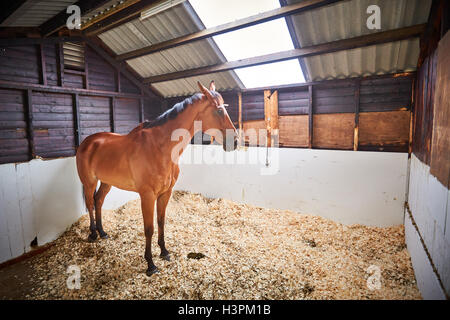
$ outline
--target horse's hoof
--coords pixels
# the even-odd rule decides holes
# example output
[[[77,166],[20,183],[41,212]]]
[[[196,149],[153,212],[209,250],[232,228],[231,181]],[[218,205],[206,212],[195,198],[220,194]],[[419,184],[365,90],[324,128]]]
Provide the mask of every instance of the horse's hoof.
[[[102,233],[104,234],[100,234],[100,238],[103,239],[108,239],[109,237],[107,233]]]
[[[149,267],[146,272],[147,276],[149,276],[149,277],[154,274],[157,273],[159,273],[159,269],[155,266],[151,267]]]
[[[160,258],[164,259],[162,260],[170,261],[170,254],[168,253],[164,255],[160,255]]]
[[[89,234],[88,238],[88,242],[92,242],[91,243],[96,241],[97,237],[97,234],[95,233],[93,234]]]

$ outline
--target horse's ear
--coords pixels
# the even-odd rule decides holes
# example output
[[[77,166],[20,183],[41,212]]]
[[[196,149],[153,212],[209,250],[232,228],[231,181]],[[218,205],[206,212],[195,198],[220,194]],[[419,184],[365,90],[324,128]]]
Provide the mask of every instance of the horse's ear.
[[[211,94],[209,90],[204,87],[198,80],[198,86],[202,94],[204,94],[208,99],[209,100],[212,102],[214,101],[214,99]]]
[[[216,88],[214,80],[213,79],[210,83],[210,85],[209,90],[214,91],[216,91]]]

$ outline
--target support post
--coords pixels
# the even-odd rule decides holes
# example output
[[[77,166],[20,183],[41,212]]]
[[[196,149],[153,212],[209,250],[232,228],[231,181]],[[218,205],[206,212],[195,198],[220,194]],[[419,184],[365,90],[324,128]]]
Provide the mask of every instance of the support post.
[[[57,47],[57,70],[58,82],[58,86],[63,87],[64,85],[64,59],[63,46],[63,42],[62,44],[61,42],[56,45]]]
[[[32,91],[33,90],[29,89],[25,91],[26,97],[26,114],[27,134],[29,150],[29,156],[30,160],[35,158],[36,154],[35,153],[34,132],[33,120],[32,99]]]
[[[354,102],[355,106],[355,113],[354,134],[354,143],[353,150],[356,151],[358,150],[359,140],[359,118],[360,98],[360,81],[356,79],[355,84]]]
[[[75,146],[77,149],[81,142],[81,133],[80,124],[79,105],[79,95],[74,93],[73,98],[73,112],[74,126]]]
[[[273,138],[278,135],[278,128],[279,130],[278,121],[278,91],[271,92],[271,90],[264,90],[264,104],[265,118],[267,133],[267,146],[272,148],[273,142]]]
[[[110,106],[110,118],[111,132],[116,132],[115,123],[116,123],[115,109],[116,101],[115,97],[111,97]]]
[[[243,138],[243,132],[242,113],[242,93],[240,92],[238,92],[238,118],[239,136],[239,145],[241,146],[244,144],[242,140]]]
[[[45,55],[43,47],[43,46],[42,42],[38,47],[40,55],[40,83],[45,86],[47,85],[46,68]]]
[[[312,85],[309,85],[308,88],[308,146],[311,150],[313,143],[313,89]]]
[[[121,91],[121,74],[119,70],[117,68],[116,71],[116,75],[115,73],[116,77],[116,89],[119,94]],[[142,91],[141,89],[141,93],[142,95]]]
[[[89,60],[87,56],[88,52],[86,44],[86,42],[83,42],[84,48],[85,60],[85,66],[84,64],[85,69],[84,80],[85,89],[89,90],[89,73],[88,62]]]
[[[140,104],[139,121],[140,123],[144,122],[145,118],[144,111],[144,100],[142,97],[140,100]]]

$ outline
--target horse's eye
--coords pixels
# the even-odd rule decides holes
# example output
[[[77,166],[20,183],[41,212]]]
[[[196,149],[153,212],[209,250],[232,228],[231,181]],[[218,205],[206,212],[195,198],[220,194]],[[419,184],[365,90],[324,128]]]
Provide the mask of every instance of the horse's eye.
[[[221,108],[217,110],[217,113],[221,116],[225,115],[224,114],[223,109],[222,110]]]

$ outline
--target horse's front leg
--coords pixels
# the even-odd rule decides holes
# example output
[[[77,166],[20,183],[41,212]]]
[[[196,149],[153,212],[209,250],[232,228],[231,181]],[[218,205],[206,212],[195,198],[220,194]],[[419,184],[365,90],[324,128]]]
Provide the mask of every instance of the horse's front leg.
[[[164,235],[165,213],[168,202],[172,193],[172,188],[158,197],[157,202],[157,211],[158,233],[158,245],[160,246],[161,252],[160,257],[165,260],[170,261],[170,256],[168,251],[165,246]]]
[[[146,243],[145,254],[144,256],[147,262],[148,266],[146,273],[149,277],[153,274],[158,272],[157,268],[154,264],[152,258],[151,243],[154,230],[154,210],[155,202],[156,198],[154,193],[150,191],[145,191],[147,192],[140,193],[142,210],[144,223],[144,231],[146,239]]]

